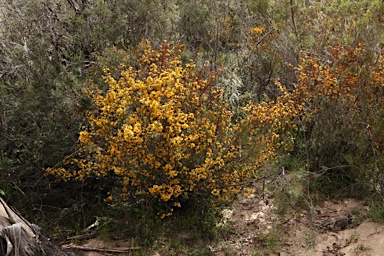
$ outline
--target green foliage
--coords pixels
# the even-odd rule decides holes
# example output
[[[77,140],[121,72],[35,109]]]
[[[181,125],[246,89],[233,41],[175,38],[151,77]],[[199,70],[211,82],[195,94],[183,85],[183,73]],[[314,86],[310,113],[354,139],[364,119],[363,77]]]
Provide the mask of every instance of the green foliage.
[[[110,205],[104,215],[112,220],[105,227],[105,232],[111,236],[110,239],[123,239],[127,240],[130,239],[134,240],[137,245],[142,246],[150,247],[159,237],[163,235],[163,226],[164,224],[156,213],[156,209],[150,208],[154,205],[148,207],[144,202],[139,202],[135,205],[128,206],[123,202],[117,202]],[[136,220],[133,223],[132,220]]]
[[[257,252],[253,252],[252,256],[267,255],[273,255],[277,252],[280,245],[279,240],[279,235],[277,231],[269,231],[271,232],[265,234],[261,233],[262,234],[256,234],[256,237],[254,238],[255,242],[257,245]]]
[[[266,0],[247,0],[245,1],[248,5],[248,9],[249,8],[251,12],[256,13],[263,15],[263,17],[266,17],[268,14],[269,8],[271,3],[270,2],[272,1]]]
[[[356,173],[350,170],[336,169],[334,170],[330,170],[316,178],[312,180],[310,187],[310,191],[317,195],[318,199],[320,200],[324,198],[333,197],[339,198],[354,197],[360,198],[367,195],[362,192],[364,190],[364,186],[362,184],[358,184],[358,178]]]
[[[155,205],[149,206],[143,201],[129,207],[125,202],[119,201],[109,205],[109,211],[103,212],[103,216],[106,221],[102,231],[109,239],[131,241],[131,246],[138,246],[143,248],[136,255],[147,255],[155,251],[163,255],[212,255],[212,253],[207,245],[208,242],[218,238],[221,228],[215,225],[219,219],[219,208],[202,207],[198,202],[189,201],[185,207],[177,209],[171,218],[160,219]]]
[[[50,9],[50,2],[43,3],[36,1],[4,1],[1,5],[2,33],[0,34],[2,59],[0,66],[0,93],[1,101],[0,110],[3,114],[0,129],[2,140],[0,146],[1,157],[0,172],[1,187],[8,187],[8,195],[16,206],[31,206],[48,200],[48,191],[56,185],[44,174],[43,169],[60,161],[67,152],[72,152],[76,137],[76,132],[82,119],[72,113],[74,105],[80,97],[78,89],[79,83],[84,79],[77,69],[83,66],[83,60],[77,59],[78,54],[73,52],[70,57],[65,50],[71,45],[64,43],[59,47],[59,37],[64,25],[57,20]]]
[[[377,222],[378,223],[384,223],[384,206],[382,201],[381,198],[377,198],[374,200],[372,200],[372,202],[370,206],[370,215],[373,221]]]
[[[127,47],[132,43],[140,41],[143,36],[153,39],[163,38],[170,23],[162,7],[166,3],[159,1],[154,2],[144,1],[83,1],[75,0],[62,2],[33,0],[32,1],[3,1],[0,5],[1,10],[0,17],[1,21],[0,46],[1,57],[0,68],[0,95],[1,99],[0,110],[4,114],[1,119],[0,168],[0,186],[6,190],[16,205],[38,204],[46,200],[55,193],[49,191],[56,186],[55,182],[48,178],[43,170],[49,166],[53,166],[62,161],[64,156],[74,151],[78,131],[82,121],[82,111],[87,108],[87,101],[83,96],[82,85],[89,75],[90,68],[95,62],[97,53],[110,46]]]

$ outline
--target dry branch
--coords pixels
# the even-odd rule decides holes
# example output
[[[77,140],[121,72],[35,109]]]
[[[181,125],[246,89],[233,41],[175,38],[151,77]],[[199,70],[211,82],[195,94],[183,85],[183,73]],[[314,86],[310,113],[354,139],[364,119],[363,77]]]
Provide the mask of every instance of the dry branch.
[[[76,250],[89,251],[99,252],[108,253],[126,253],[133,250],[138,250],[142,248],[140,247],[136,247],[118,248],[111,248],[107,249],[101,248],[95,248],[83,246],[68,244],[69,245],[65,245],[62,247],[76,249]]]

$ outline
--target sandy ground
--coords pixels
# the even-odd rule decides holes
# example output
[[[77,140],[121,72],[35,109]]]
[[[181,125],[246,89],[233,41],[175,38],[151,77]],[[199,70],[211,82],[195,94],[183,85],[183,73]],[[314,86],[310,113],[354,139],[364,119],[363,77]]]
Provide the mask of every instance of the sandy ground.
[[[295,217],[290,220],[285,228],[286,232],[284,238],[285,246],[281,248],[280,256],[297,255],[329,256],[334,255],[339,256],[368,255],[375,256],[384,255],[384,226],[367,220],[360,222],[358,218],[357,214],[362,214],[368,210],[362,203],[352,199],[348,199],[341,201],[326,201],[323,205],[316,207],[314,216],[306,215],[300,218]]]
[[[283,216],[278,215],[272,199],[263,199],[259,196],[244,197],[239,200],[230,208],[224,210],[222,221],[218,224],[231,227],[229,233],[218,241],[211,243],[209,247],[215,256],[233,255],[244,256],[250,255],[254,256],[262,255],[297,256],[369,256],[384,256],[384,225],[372,222],[361,216],[368,212],[368,207],[361,202],[353,199],[346,199],[338,201],[326,201],[311,211],[303,209],[294,211]],[[118,241],[113,244],[99,239],[93,239],[86,242],[84,246],[92,248],[112,248],[130,246],[122,241]],[[111,255],[101,252],[86,252],[87,256]],[[154,252],[156,256],[164,255]]]
[[[250,198],[243,198],[234,205],[232,209],[228,209],[224,218],[224,222],[232,222],[237,232],[229,237],[226,241],[220,241],[215,247],[217,256],[232,255],[268,255],[291,256],[353,256],[357,255],[366,256],[384,256],[384,226],[370,221],[363,217],[368,211],[368,207],[361,202],[353,199],[346,199],[339,201],[327,201],[311,210],[296,210],[284,216],[277,216],[272,200],[263,200],[255,196]]]

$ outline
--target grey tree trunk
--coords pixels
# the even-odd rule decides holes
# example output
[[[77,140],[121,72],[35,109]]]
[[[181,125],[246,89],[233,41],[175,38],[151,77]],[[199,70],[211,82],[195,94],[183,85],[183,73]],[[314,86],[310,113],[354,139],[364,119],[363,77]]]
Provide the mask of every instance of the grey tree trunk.
[[[42,232],[41,228],[36,225],[30,223],[8,205],[6,203],[1,197],[0,199],[0,255],[3,256],[78,256],[83,254],[77,252],[68,250],[55,243],[46,235]]]

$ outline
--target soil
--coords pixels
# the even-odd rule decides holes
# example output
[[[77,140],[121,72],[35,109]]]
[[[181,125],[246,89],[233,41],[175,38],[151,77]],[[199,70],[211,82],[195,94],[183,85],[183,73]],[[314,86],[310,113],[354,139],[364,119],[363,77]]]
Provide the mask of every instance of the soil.
[[[354,199],[328,200],[310,210],[293,208],[291,212],[283,215],[277,213],[273,199],[254,195],[249,197],[242,197],[230,207],[223,211],[223,217],[219,225],[228,227],[228,231],[218,240],[208,245],[215,256],[235,255],[242,256],[250,255],[309,256],[353,256],[357,255],[366,256],[375,256],[384,255],[384,225],[372,222],[366,217],[369,209],[364,203]],[[124,245],[123,241],[110,243],[99,239],[88,240],[84,246],[98,248],[113,248]],[[108,255],[99,252],[87,252],[86,256],[93,256]],[[168,255],[154,251],[153,256]]]
[[[291,256],[347,256],[362,255],[379,256],[384,255],[384,225],[367,220],[369,209],[364,203],[354,199],[328,200],[311,210],[305,209],[293,209],[290,214],[278,215],[272,199],[263,199],[253,196],[248,198],[244,197],[234,204],[233,208],[225,211],[224,222],[231,222],[236,232],[230,235],[226,240],[218,242],[213,248],[217,256],[232,255],[268,255]]]

